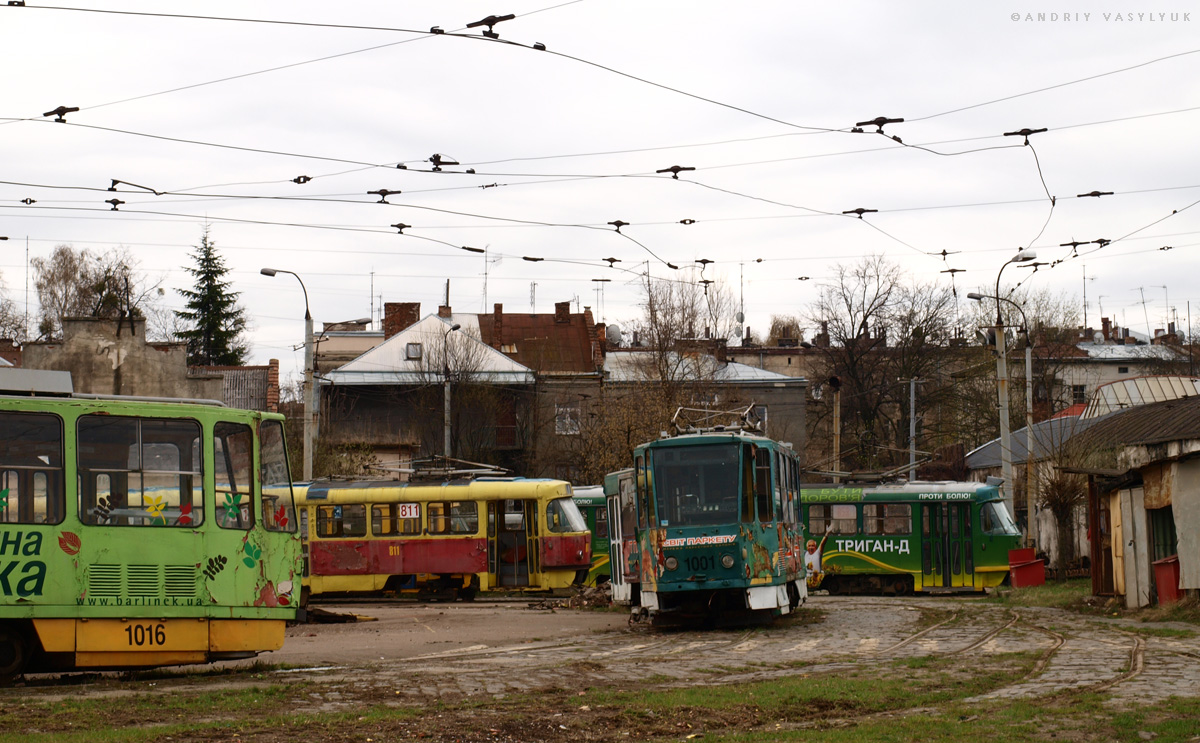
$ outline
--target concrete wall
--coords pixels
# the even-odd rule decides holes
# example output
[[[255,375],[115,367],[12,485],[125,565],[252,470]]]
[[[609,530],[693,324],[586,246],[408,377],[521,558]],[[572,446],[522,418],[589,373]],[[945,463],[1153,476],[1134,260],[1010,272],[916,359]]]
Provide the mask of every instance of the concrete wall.
[[[75,391],[82,393],[221,400],[223,396],[223,377],[218,374],[188,377],[186,344],[180,343],[147,344],[144,320],[125,321],[119,327],[116,321],[97,318],[68,318],[63,321],[64,338],[60,341],[27,343],[24,349],[23,368],[65,371],[71,372]]]

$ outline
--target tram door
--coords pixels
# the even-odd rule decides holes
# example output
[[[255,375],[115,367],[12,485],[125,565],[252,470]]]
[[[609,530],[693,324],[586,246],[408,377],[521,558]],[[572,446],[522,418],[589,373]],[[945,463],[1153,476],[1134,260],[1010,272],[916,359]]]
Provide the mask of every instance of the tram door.
[[[636,508],[634,482],[631,475],[624,475],[618,481],[618,493],[606,496],[606,503],[608,510],[610,570],[613,602],[624,604],[631,602],[632,593],[631,582],[636,582],[638,577],[636,568],[631,568],[632,563],[631,558],[636,548]]]
[[[922,587],[929,589],[965,587],[974,588],[973,541],[973,531],[971,525],[971,505],[967,503],[929,503],[922,505],[922,538],[921,542],[922,576]]]
[[[488,502],[489,524],[495,524],[495,529],[489,529],[489,571],[494,584],[503,587],[523,587],[533,585],[530,578],[539,574],[537,500],[504,500]]]

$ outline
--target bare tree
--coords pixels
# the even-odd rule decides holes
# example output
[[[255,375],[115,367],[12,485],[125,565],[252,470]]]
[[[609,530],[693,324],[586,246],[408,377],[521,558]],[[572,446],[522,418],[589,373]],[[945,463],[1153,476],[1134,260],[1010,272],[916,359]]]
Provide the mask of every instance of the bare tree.
[[[953,290],[928,284],[906,283],[899,266],[880,256],[872,256],[852,265],[835,265],[833,281],[825,283],[807,318],[822,331],[815,337],[818,353],[814,376],[819,384],[836,376],[841,388],[842,445],[848,466],[872,469],[890,467],[906,458],[897,451],[908,447],[908,378],[923,381],[916,400],[925,446],[952,442],[956,432],[949,422],[953,387],[949,372],[958,365],[959,347],[953,343],[955,314]],[[819,446],[828,441],[829,397],[824,395],[810,418],[810,441]],[[814,451],[812,459],[823,459],[821,451]],[[930,441],[931,434],[945,441]]]
[[[137,269],[138,263],[126,247],[119,247],[99,255],[85,249],[76,250],[68,245],[57,245],[49,258],[35,258],[31,261],[39,306],[39,335],[44,338],[60,337],[62,332],[62,318],[70,317],[145,318],[147,309],[163,294],[161,279],[153,280]]]

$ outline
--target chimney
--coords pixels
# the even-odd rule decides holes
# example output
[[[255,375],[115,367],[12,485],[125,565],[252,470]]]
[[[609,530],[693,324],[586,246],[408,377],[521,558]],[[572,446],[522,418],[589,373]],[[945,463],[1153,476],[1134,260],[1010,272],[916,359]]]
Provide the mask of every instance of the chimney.
[[[385,340],[393,336],[414,324],[420,319],[420,302],[390,302],[384,304],[384,312],[383,327]]]
[[[570,301],[565,302],[559,302],[555,303],[554,320],[556,324],[564,324],[570,322]]]
[[[447,319],[452,317],[452,308],[447,305],[442,305],[438,307],[438,317],[442,318]]]
[[[1102,334],[1105,341],[1107,342],[1112,339],[1112,328],[1110,318],[1102,318]]]
[[[503,307],[502,303],[495,303],[494,307],[492,335],[492,346],[498,350],[503,346]]]
[[[267,412],[278,412],[279,406],[280,389],[279,384],[279,359],[269,359],[266,407]]]

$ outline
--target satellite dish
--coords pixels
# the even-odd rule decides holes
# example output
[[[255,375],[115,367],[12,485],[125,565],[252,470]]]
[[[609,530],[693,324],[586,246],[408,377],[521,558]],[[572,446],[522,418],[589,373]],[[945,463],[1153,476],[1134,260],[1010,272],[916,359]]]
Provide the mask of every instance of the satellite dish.
[[[619,346],[622,339],[622,335],[619,326],[611,324],[606,326],[605,330],[606,340],[611,344],[615,346]]]
[[[743,312],[739,311],[735,314],[735,320],[740,326],[744,321],[744,316]]]

